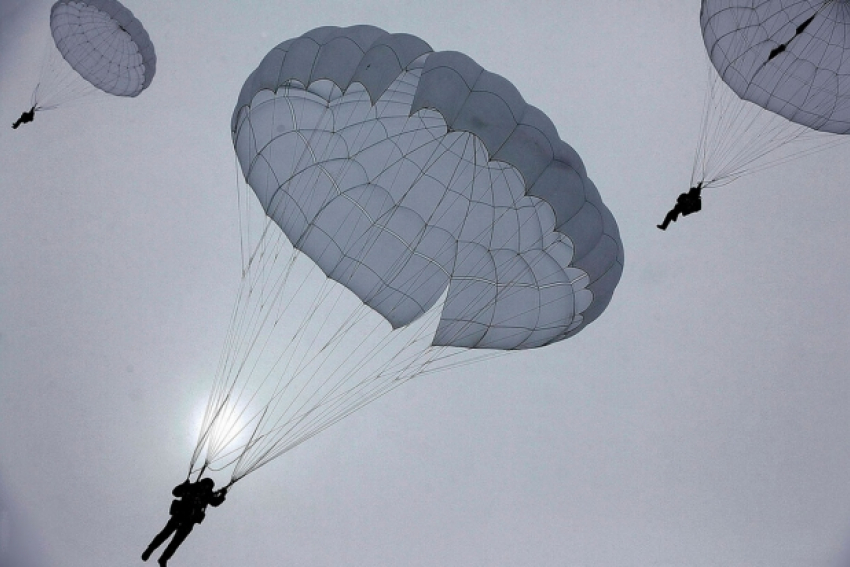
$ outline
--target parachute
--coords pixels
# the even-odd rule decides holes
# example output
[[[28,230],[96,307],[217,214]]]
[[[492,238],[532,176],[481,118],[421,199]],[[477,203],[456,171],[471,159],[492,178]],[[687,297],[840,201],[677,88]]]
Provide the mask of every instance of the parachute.
[[[711,87],[706,100],[702,129],[691,182],[703,181],[703,186],[726,184],[741,176],[846,141],[841,135],[850,133],[850,37],[845,33],[850,17],[847,0],[802,0],[791,2],[776,0],[702,0],[700,19],[704,42],[711,65]]]
[[[39,82],[33,94],[32,103],[36,110],[47,110],[98,92],[118,96],[135,97],[149,86],[155,74],[156,64],[155,50],[145,29],[129,10],[115,0],[59,0],[51,7],[50,20],[52,44],[48,49]]]
[[[590,179],[578,154],[559,138],[554,125],[540,110],[526,103],[512,84],[458,52],[435,52],[421,39],[364,25],[344,28],[322,27],[274,47],[244,83],[232,116],[231,131],[239,167],[265,218],[256,243],[248,246],[241,291],[189,471],[230,468],[232,483],[411,378],[473,360],[505,352],[543,347],[575,335],[603,313],[621,276],[624,258],[617,225]]]

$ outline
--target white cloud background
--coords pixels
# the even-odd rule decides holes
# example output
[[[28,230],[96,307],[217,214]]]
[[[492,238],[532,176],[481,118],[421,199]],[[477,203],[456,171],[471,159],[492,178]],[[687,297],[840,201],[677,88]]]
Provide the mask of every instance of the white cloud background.
[[[17,131],[0,128],[0,463],[3,526],[32,540],[43,566],[131,565],[166,520],[170,490],[185,473],[238,284],[240,258],[230,114],[243,81],[272,46],[320,25],[371,24],[420,36],[438,50],[460,50],[515,84],[528,102],[544,110],[579,154],[619,224],[626,250],[626,271],[608,311],[578,336],[555,346],[413,381],[242,481],[222,508],[213,510],[172,560],[173,565],[645,566],[840,565],[850,557],[850,442],[847,278],[850,273],[846,145],[765,172],[705,195],[703,210],[662,232],[654,228],[689,179],[707,74],[695,1],[662,0],[490,2],[320,1],[173,2],[128,0],[127,5],[145,25],[157,48],[158,73],[149,89],[134,100],[111,98],[45,113]],[[0,118],[9,124],[27,107],[47,43],[48,2],[0,2]]]

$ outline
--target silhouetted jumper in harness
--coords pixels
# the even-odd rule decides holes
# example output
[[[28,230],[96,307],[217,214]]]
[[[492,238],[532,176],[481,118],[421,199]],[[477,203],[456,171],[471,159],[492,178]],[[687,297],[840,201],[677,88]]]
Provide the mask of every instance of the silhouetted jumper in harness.
[[[211,478],[204,478],[192,484],[188,479],[173,489],[172,494],[180,499],[172,502],[170,509],[171,518],[161,532],[157,534],[141,556],[144,561],[148,559],[154,550],[174,533],[174,537],[158,560],[160,566],[165,567],[168,560],[191,532],[195,524],[199,524],[204,520],[206,507],[210,505],[217,507],[225,500],[228,487],[213,492],[214,482]]]
[[[36,107],[34,105],[29,111],[23,112],[21,116],[12,124],[12,129],[17,129],[21,124],[26,123],[32,122],[34,119],[34,115],[36,111]]]
[[[702,189],[702,181],[696,187],[692,187],[687,193],[682,193],[677,199],[677,204],[667,214],[662,224],[656,226],[665,231],[670,222],[676,222],[678,215],[687,216],[701,210],[701,198],[700,194]]]

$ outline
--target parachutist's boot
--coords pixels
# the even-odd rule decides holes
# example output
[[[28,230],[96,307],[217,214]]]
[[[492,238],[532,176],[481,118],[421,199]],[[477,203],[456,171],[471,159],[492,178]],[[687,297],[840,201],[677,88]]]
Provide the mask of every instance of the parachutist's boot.
[[[166,567],[167,563],[167,559],[160,557],[158,561],[159,566],[162,567]]]
[[[152,553],[153,552],[153,548],[148,546],[142,554],[141,557],[143,561],[147,561]]]

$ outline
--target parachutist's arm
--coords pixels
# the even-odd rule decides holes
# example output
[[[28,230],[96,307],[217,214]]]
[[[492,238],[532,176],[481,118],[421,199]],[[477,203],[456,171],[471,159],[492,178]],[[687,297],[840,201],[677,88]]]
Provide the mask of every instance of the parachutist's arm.
[[[215,492],[210,500],[210,504],[214,507],[218,506],[225,501],[227,489],[226,488]]]

